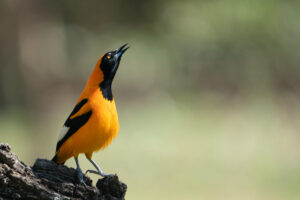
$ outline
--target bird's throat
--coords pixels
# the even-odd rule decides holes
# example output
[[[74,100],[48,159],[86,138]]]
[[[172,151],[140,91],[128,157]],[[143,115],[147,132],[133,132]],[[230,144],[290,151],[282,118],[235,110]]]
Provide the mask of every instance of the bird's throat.
[[[104,98],[110,101],[112,101],[113,97],[112,91],[111,89],[112,81],[108,80],[103,80],[99,85],[99,86]]]

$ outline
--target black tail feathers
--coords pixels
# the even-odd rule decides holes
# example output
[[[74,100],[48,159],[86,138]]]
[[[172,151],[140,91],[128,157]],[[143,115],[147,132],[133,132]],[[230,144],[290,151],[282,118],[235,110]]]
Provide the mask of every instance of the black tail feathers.
[[[52,158],[52,162],[53,160],[56,164],[57,162],[57,155],[56,155]]]
[[[60,163],[58,163],[58,157],[56,153],[55,155],[52,159],[52,161],[53,161],[57,164],[64,164],[66,162]]]

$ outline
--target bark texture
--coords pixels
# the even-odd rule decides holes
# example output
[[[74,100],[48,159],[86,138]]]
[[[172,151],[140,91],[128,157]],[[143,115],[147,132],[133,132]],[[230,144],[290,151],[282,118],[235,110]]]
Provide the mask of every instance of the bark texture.
[[[108,177],[98,180],[95,187],[92,186],[92,181],[89,177],[85,176],[84,177],[87,187],[77,182],[76,170],[63,165],[58,165],[52,161],[44,159],[37,159],[31,168],[18,159],[16,155],[10,152],[10,146],[7,144],[0,143],[0,200],[19,199],[44,199],[48,200],[73,199],[85,199],[108,200],[123,200],[127,189],[127,185],[119,181],[117,176]]]

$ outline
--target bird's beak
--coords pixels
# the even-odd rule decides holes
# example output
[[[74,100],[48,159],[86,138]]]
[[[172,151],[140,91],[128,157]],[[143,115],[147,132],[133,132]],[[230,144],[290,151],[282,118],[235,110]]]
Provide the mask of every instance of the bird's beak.
[[[129,44],[125,44],[123,45],[119,48],[116,50],[116,52],[115,56],[117,60],[121,60],[120,59],[123,54],[129,47],[130,46],[126,46]]]

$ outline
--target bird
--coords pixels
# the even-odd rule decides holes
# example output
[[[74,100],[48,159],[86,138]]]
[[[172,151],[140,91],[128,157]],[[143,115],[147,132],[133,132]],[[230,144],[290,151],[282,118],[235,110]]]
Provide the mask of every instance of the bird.
[[[74,157],[76,166],[77,177],[81,183],[85,184],[82,171],[79,165],[78,158],[79,154],[85,154],[86,158],[92,163],[96,170],[87,170],[87,172],[97,174],[103,177],[110,176],[113,174],[105,174],[97,163],[92,158],[93,153],[103,149],[109,145],[114,138],[118,135],[119,127],[119,123],[117,111],[113,95],[111,86],[120,63],[122,56],[129,47],[127,43],[116,50],[108,52],[101,56],[96,64],[92,73],[86,84],[84,89],[79,98],[74,108],[66,120],[60,133],[56,146],[56,151],[54,157],[51,159],[58,164],[64,164],[69,158]]]

